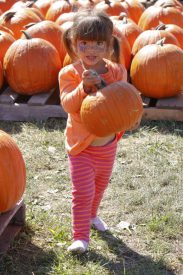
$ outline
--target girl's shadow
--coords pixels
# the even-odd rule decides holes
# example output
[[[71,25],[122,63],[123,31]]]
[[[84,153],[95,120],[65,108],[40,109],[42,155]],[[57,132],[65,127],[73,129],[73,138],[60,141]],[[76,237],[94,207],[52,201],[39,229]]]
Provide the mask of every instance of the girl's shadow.
[[[89,250],[89,252],[84,255],[78,257],[81,263],[84,265],[89,261],[99,264],[109,272],[106,274],[125,275],[176,275],[173,271],[167,269],[165,265],[160,261],[156,262],[151,258],[147,256],[141,255],[130,248],[122,241],[118,238],[113,235],[110,231],[106,231],[108,232],[103,232],[97,233],[99,238],[105,240],[111,253],[116,256],[112,256],[110,260],[109,256],[105,256],[98,253],[93,250]]]

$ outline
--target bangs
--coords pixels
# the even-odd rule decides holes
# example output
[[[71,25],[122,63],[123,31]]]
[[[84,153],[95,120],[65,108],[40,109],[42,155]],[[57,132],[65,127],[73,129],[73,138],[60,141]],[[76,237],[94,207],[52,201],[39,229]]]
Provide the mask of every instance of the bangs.
[[[94,41],[92,40],[101,41],[106,41],[106,42],[110,41],[112,34],[112,27],[110,28],[109,24],[104,24],[104,22],[100,20],[100,19],[96,17],[95,18],[91,17],[93,18],[87,18],[83,19],[77,27],[76,26],[75,32],[77,39],[83,40],[87,40]]]

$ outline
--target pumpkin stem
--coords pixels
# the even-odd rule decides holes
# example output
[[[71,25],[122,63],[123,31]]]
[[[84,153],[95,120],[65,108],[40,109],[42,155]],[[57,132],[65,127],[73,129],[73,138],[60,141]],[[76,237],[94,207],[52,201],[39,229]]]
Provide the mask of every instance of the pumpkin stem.
[[[165,42],[166,37],[165,39],[165,37],[161,39],[156,42],[157,45],[163,46]]]
[[[5,22],[11,19],[16,13],[16,11],[10,11],[5,13],[4,13],[3,17],[3,21],[5,21]]]
[[[165,8],[171,7],[175,8],[175,5],[171,4],[172,3],[168,3],[164,4],[164,3],[160,5],[160,7]]]
[[[127,20],[127,14],[125,12],[121,12],[118,18],[120,20],[124,20],[125,17]]]
[[[25,5],[26,7],[31,8],[33,6],[34,2],[35,1],[27,1]]]
[[[31,22],[33,23],[30,23],[24,26],[25,29],[29,29],[28,28],[33,26],[37,23],[35,22]]]
[[[26,39],[32,39],[32,38],[26,31],[22,30],[22,33],[25,35]]]
[[[111,2],[109,0],[105,0],[105,4],[111,5]]]
[[[155,29],[156,30],[166,30],[166,25],[164,23],[160,23]]]

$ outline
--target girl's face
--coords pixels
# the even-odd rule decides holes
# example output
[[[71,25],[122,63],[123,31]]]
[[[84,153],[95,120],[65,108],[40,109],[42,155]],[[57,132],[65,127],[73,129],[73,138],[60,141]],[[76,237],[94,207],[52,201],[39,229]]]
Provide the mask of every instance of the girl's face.
[[[107,43],[104,41],[93,41],[81,40],[77,40],[76,46],[76,50],[78,58],[82,60],[85,65],[93,67],[96,65],[98,65],[103,59],[103,58],[107,57],[108,50]]]

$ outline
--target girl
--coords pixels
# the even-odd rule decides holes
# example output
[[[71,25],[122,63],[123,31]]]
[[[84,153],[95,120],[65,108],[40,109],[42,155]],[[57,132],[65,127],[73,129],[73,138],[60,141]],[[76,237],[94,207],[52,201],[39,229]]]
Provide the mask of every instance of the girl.
[[[61,103],[64,109],[68,114],[67,126],[65,131],[66,141],[66,149],[68,153],[69,165],[72,184],[72,211],[73,243],[68,247],[68,251],[73,252],[82,253],[86,251],[89,243],[90,229],[91,224],[96,229],[100,231],[104,231],[108,229],[107,225],[102,219],[97,216],[97,212],[105,190],[108,184],[111,175],[116,153],[117,141],[123,133],[114,133],[105,137],[98,137],[88,132],[85,128],[81,121],[80,114],[80,109],[83,99],[89,94],[96,91],[103,81],[108,84],[118,81],[127,80],[127,72],[123,65],[108,61],[112,55],[116,62],[119,58],[119,47],[117,39],[112,36],[113,30],[113,23],[105,13],[92,10],[86,10],[76,13],[72,27],[64,34],[64,40],[68,53],[76,57],[78,61],[65,67],[60,71],[59,76],[60,95]]]

